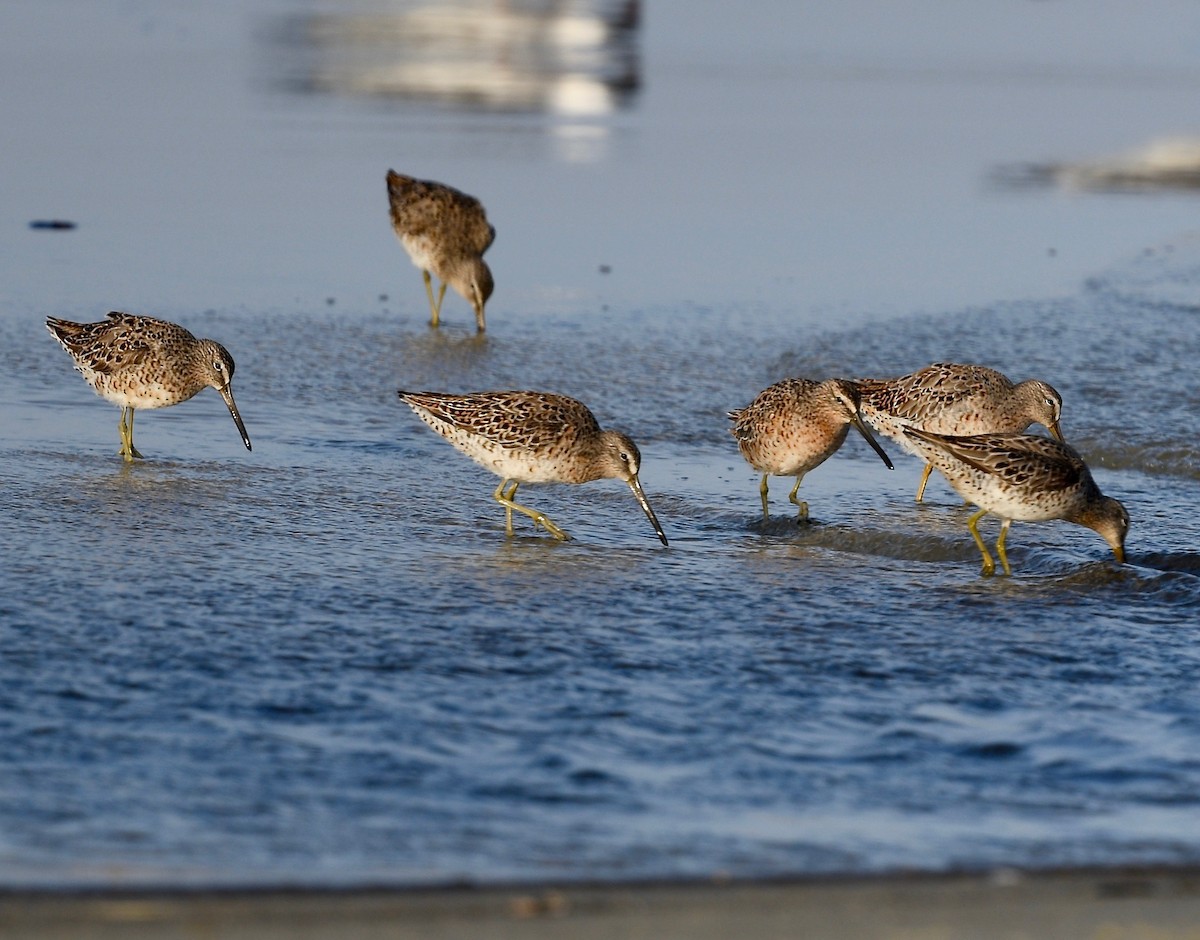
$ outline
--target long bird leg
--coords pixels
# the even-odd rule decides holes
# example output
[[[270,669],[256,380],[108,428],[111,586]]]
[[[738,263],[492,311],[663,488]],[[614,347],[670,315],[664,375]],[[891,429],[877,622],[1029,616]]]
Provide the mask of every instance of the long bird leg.
[[[127,462],[131,462],[135,459],[144,459],[133,445],[133,427],[134,407],[126,406],[121,409],[119,425],[119,430],[121,438],[121,448],[119,453]]]
[[[996,550],[1004,570],[1005,574],[1011,576],[1011,569],[1006,554],[1005,543],[1011,522],[1011,519],[1003,519],[999,536],[996,545]]]
[[[540,512],[519,504],[514,501],[519,482],[513,482],[511,488],[505,493],[505,486],[510,482],[506,479],[501,481],[494,494],[494,499],[506,508],[507,532],[511,537],[513,533],[511,522],[511,511],[515,510],[530,517],[536,525],[541,525],[555,538],[561,541],[567,541],[570,537],[561,529]]]
[[[977,525],[978,521],[987,514],[988,510],[982,508],[968,519],[968,527],[983,557],[983,562],[981,574],[987,576],[994,574],[995,566],[993,559],[987,549],[983,539],[978,530]]]
[[[502,480],[500,487],[500,496],[496,497],[499,501],[502,498],[508,502],[505,504],[506,512],[506,534],[511,537],[514,533],[512,522],[512,510],[511,503],[516,492],[518,484],[514,482],[511,488],[506,492],[504,492],[504,487],[508,480]]]
[[[763,512],[763,519],[764,523],[769,522],[768,501],[768,475],[764,473],[760,486],[760,494]]]
[[[789,501],[798,507],[798,522],[803,522],[808,520],[808,507],[806,502],[798,499],[797,494],[804,474],[797,475],[795,484],[789,494]]]
[[[435,303],[432,287],[430,271],[423,270],[423,278],[430,306],[431,314],[431,326],[436,328],[439,324],[440,308],[440,298]],[[443,283],[442,288],[443,295],[445,287]]]

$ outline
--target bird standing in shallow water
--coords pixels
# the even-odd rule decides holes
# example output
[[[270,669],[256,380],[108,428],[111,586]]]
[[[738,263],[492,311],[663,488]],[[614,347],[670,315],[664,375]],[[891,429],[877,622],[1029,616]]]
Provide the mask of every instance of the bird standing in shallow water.
[[[830,457],[844,443],[850,426],[854,426],[880,456],[890,470],[893,466],[889,458],[871,434],[859,415],[859,393],[854,383],[839,378],[819,382],[793,377],[768,387],[743,409],[728,412],[734,425],[731,431],[744,458],[763,475],[760,490],[764,522],[768,520],[768,475],[795,476],[796,480],[788,500],[799,507],[799,521],[808,519],[808,504],[797,499],[797,492],[804,475]]]
[[[485,331],[485,304],[493,292],[494,284],[491,272],[482,257],[494,240],[496,230],[488,223],[484,208],[478,199],[438,182],[420,180],[388,170],[387,178],[391,221],[396,234],[416,267],[421,268],[431,310],[431,327],[439,326],[441,307],[447,285],[451,286],[471,304],[475,312],[478,332]],[[435,301],[431,280],[431,273],[441,281]]]
[[[919,454],[938,467],[958,494],[981,508],[969,518],[968,527],[983,557],[982,575],[993,575],[995,566],[976,525],[989,512],[1002,519],[996,550],[1005,573],[1012,575],[1004,546],[1011,521],[1040,521],[1061,519],[1088,527],[1104,537],[1119,564],[1125,561],[1124,544],[1130,521],[1126,509],[1118,500],[1102,495],[1080,455],[1069,446],[1057,440],[1021,433],[971,436],[943,436],[911,428],[905,432],[914,440]]]
[[[541,513],[514,501],[519,484],[549,482],[580,484],[604,478],[621,479],[629,486],[664,546],[669,543],[639,483],[640,453],[628,436],[612,430],[602,430],[592,412],[579,401],[565,396],[535,391],[505,391],[459,394],[399,391],[399,396],[423,421],[463,453],[502,478],[493,496],[506,509],[506,531],[511,537],[513,509],[528,516],[562,542],[570,537]]]
[[[1062,404],[1061,396],[1052,386],[1039,380],[1028,380],[1015,384],[1000,372],[980,365],[937,362],[905,376],[885,380],[869,379],[855,380],[861,392],[861,412],[866,421],[911,453],[921,455],[903,431],[913,428],[937,434],[961,436],[1023,432],[1034,422],[1044,425],[1057,440],[1062,440],[1059,424]],[[926,462],[915,500],[921,502],[933,465]]]
[[[248,451],[252,447],[232,394],[230,383],[236,366],[227,349],[210,339],[199,339],[182,327],[164,320],[112,311],[103,322],[78,323],[50,317],[46,320],[48,329],[72,357],[76,368],[98,395],[120,406],[121,455],[127,462],[142,457],[133,444],[134,410],[160,408],[186,401],[208,386],[217,389],[224,400]]]

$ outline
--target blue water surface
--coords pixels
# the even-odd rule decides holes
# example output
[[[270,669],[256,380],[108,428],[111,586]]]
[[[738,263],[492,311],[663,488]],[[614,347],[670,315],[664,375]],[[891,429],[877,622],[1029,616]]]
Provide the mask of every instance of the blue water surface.
[[[1177,128],[1165,117],[1195,99],[1196,51],[1134,29],[1142,7],[1115,4],[1111,27],[1081,39],[1070,25],[1081,4],[1010,5],[988,32],[988,61],[958,27],[862,30],[859,18],[892,16],[869,2],[795,24],[790,3],[732,22],[662,3],[597,59],[541,51],[570,78],[536,99],[490,99],[486,107],[411,95],[348,87],[357,57],[318,42],[354,4],[69,4],[4,6],[0,31],[14,47],[0,67],[25,76],[26,94],[0,99],[16,154],[1,185],[9,218],[0,238],[0,520],[0,884],[27,885],[340,885],[768,875],[1200,861],[1197,606],[1200,601],[1198,395],[1200,257],[1193,193],[1090,194],[998,189],[986,181],[1004,162],[1103,154]],[[937,478],[917,505],[918,462],[896,451],[891,473],[857,437],[802,483],[813,524],[796,525],[784,479],[772,481],[772,520],[762,523],[756,474],[739,458],[726,414],[781,377],[896,375],[939,359],[975,361],[1052,382],[1064,396],[1063,431],[1134,519],[1122,567],[1093,532],[1063,523],[1014,525],[1008,541],[1013,577],[982,578],[961,501]],[[643,485],[672,543],[664,550],[623,484],[522,488],[522,495],[575,537],[560,545],[522,518],[507,538],[492,476],[453,451],[396,399],[395,389],[525,388],[574,394],[641,445]],[[227,345],[238,363],[233,387],[255,449],[247,454],[217,394],[137,416],[138,465],[119,461],[116,408],[94,396],[41,325],[47,315],[96,320],[110,307],[164,316]],[[500,231],[490,259],[499,284],[481,338],[461,297],[448,296],[441,330],[430,331],[421,281],[388,230],[382,177],[390,164],[478,191]],[[583,75],[612,94],[568,99]],[[77,220],[76,230],[29,229],[29,220]]]

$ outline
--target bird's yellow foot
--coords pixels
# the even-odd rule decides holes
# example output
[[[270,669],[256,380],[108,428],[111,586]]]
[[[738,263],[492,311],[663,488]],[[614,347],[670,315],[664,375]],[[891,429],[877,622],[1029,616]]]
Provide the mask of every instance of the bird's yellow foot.
[[[567,533],[552,522],[545,516],[545,515],[539,513],[534,518],[535,529],[539,524],[550,534],[556,539],[560,541],[569,541],[570,537]]]

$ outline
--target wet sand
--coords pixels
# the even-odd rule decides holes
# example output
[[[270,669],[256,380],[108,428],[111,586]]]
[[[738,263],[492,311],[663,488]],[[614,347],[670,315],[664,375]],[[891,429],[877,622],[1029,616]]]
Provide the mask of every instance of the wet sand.
[[[1003,870],[986,874],[801,880],[784,882],[531,886],[426,889],[106,892],[8,892],[0,895],[0,935],[7,939],[205,937],[240,938],[447,938],[672,938],[789,937],[882,940],[888,938],[1116,938],[1167,940],[1200,937],[1200,869],[1109,869],[1031,873]]]

